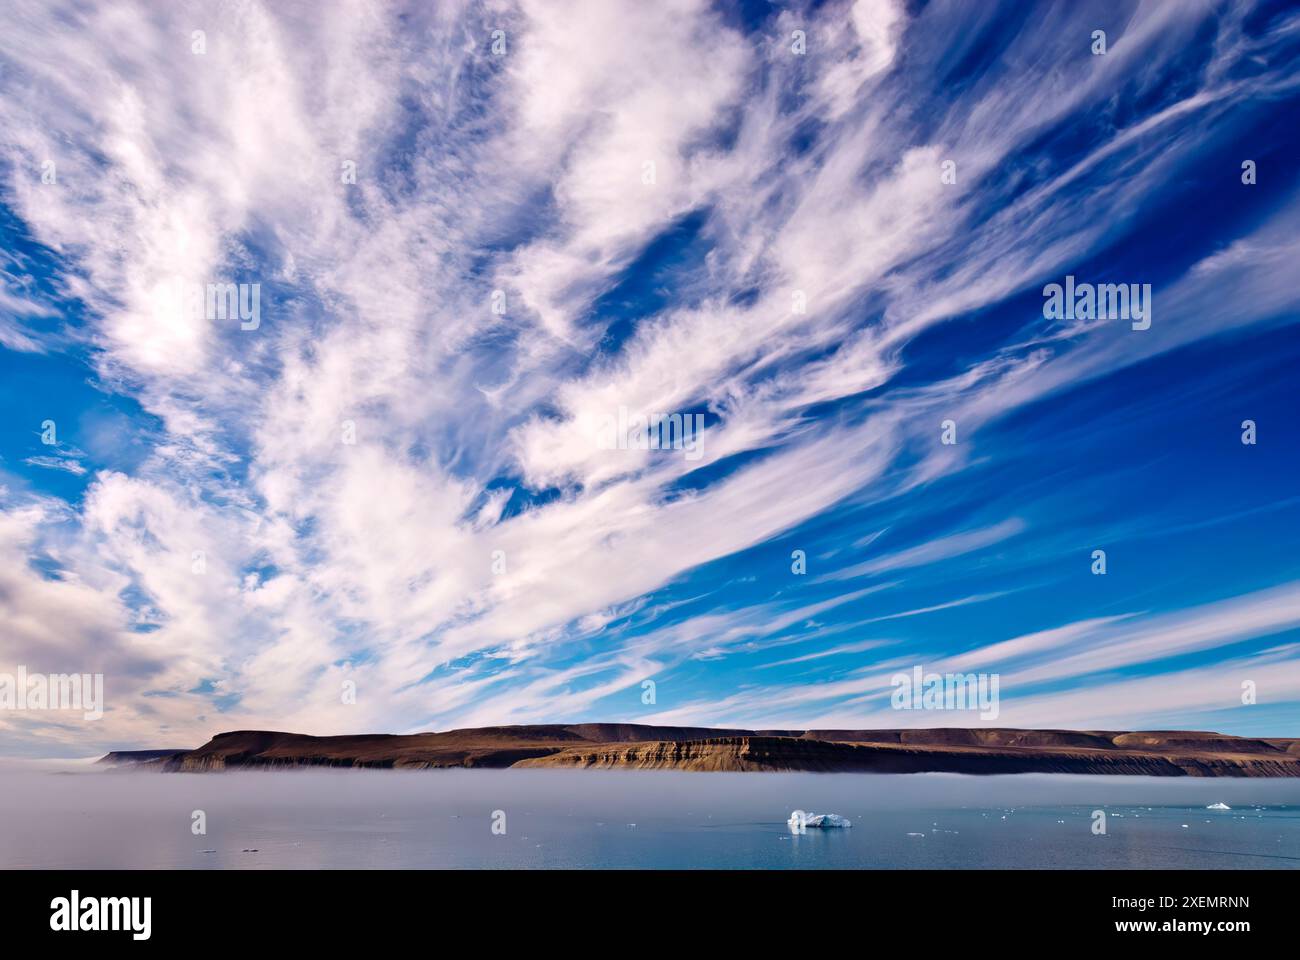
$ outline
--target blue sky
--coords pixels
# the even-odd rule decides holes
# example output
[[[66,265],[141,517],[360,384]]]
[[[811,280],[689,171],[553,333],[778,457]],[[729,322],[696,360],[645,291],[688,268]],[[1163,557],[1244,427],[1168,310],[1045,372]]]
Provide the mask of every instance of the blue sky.
[[[976,712],[891,710],[891,677],[902,670],[998,674],[1001,726],[1204,729],[1294,737],[1300,717],[1300,467],[1296,419],[1300,230],[1300,13],[1289,3],[637,2],[486,4],[17,4],[0,42],[0,412],[0,672],[103,672],[107,706],[98,722],[67,712],[0,712],[0,752],[78,755],[109,747],[198,744],[220,730],[259,727],[326,733],[600,720],[796,728],[988,725]],[[1048,319],[1043,288],[1071,276],[1081,283],[1151,286],[1149,330],[1120,317]],[[620,414],[701,416],[695,452],[602,441]],[[257,324],[176,309],[159,291],[257,284]]]

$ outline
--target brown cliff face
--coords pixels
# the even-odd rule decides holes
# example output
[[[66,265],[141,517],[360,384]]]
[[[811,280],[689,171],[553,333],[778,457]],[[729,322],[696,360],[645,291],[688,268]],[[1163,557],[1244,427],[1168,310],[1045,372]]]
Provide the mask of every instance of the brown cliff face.
[[[622,724],[578,724],[493,727],[418,734],[321,737],[266,731],[237,731],[220,734],[195,751],[118,751],[100,761],[182,772],[322,766],[421,769],[456,767],[537,767],[665,769],[700,771],[784,771],[886,773],[947,772],[971,774],[1058,773],[1166,776],[1300,777],[1300,740],[1285,738],[1256,739],[1193,731],[1095,731],[941,728],[922,730],[785,730],[759,731]]]
[[[562,767],[705,770],[712,771],[779,771],[897,773],[944,772],[971,774],[1054,773],[1164,776],[1222,776],[1277,777],[1300,776],[1300,765],[1285,755],[1273,759],[1236,754],[1217,756],[1091,749],[909,747],[887,744],[764,737],[739,737],[672,743],[642,743],[630,746],[608,745],[592,749],[571,748],[517,763],[518,767]]]

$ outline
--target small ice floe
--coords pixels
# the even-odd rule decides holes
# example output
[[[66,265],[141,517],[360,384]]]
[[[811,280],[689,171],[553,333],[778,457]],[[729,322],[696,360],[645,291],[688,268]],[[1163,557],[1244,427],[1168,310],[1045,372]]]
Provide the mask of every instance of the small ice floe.
[[[1187,824],[1182,824],[1181,827],[1185,829],[1190,827],[1189,826],[1188,824]]]
[[[1230,806],[1222,802],[1217,802],[1207,806],[1206,809],[1211,810],[1228,810],[1232,809]]]

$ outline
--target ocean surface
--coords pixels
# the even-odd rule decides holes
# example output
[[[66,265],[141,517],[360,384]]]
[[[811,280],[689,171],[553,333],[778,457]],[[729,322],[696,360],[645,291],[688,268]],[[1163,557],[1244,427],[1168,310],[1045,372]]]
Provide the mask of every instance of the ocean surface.
[[[0,770],[0,868],[599,868],[905,869],[910,868],[1300,868],[1300,780],[1222,780],[1042,775],[972,777],[944,774],[908,775],[725,774],[636,771],[504,770],[242,772],[221,774],[158,774],[103,771],[54,772]],[[794,810],[847,816],[853,828],[792,834],[787,822]],[[1106,812],[1106,834],[1093,834],[1096,809]],[[206,835],[194,834],[195,810],[204,812]],[[1231,810],[1206,809],[1225,802]]]

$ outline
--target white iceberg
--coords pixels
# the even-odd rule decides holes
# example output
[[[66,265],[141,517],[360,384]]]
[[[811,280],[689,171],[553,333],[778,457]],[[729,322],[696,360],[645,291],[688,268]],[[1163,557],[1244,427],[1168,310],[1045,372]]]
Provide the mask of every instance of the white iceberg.
[[[789,824],[793,829],[808,828],[824,829],[841,828],[848,828],[852,826],[851,820],[833,813],[823,814],[804,814],[799,810],[790,819]]]
[[[1213,810],[1228,810],[1232,809],[1230,806],[1222,802],[1217,802],[1207,806],[1206,809]]]
[[[823,828],[848,828],[852,826],[851,820],[835,814],[824,814],[822,815],[815,815],[808,818],[806,825],[810,827]]]

